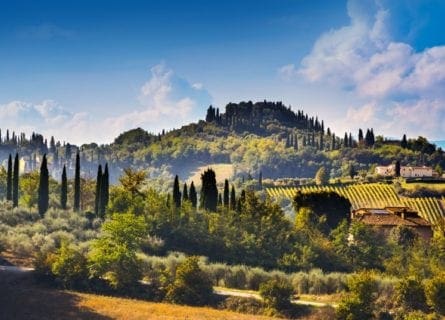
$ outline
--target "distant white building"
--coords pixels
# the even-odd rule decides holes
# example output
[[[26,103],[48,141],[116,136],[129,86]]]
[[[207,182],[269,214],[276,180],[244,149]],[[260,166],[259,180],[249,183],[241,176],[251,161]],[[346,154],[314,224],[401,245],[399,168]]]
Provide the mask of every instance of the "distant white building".
[[[401,177],[408,178],[429,177],[433,177],[433,171],[432,167],[428,167],[424,166],[420,167],[416,166],[401,166],[400,173]],[[375,170],[375,174],[382,176],[395,176],[395,164],[387,166],[377,166]]]

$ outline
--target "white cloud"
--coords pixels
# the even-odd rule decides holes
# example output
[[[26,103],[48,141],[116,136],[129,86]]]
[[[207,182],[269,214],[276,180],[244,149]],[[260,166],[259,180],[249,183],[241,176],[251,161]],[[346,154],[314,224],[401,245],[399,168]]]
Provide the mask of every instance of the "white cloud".
[[[119,134],[126,130],[138,127],[155,132],[165,129],[170,129],[203,117],[205,110],[211,102],[211,97],[201,84],[200,89],[179,77],[162,63],[153,67],[150,71],[150,78],[140,89],[139,99],[140,105],[131,111],[103,119],[93,119],[88,113],[74,113],[65,109],[54,101],[48,100],[36,104],[20,101],[13,101],[0,106],[0,120],[3,128],[8,128],[17,132],[24,132],[28,134],[34,131],[49,136],[53,135],[58,139],[80,144],[93,141],[101,143],[110,142]]]
[[[346,91],[354,93],[356,106],[343,109],[344,114],[358,125],[373,122],[377,130],[389,135],[400,134],[396,129],[414,135],[426,131],[433,138],[445,138],[445,129],[441,124],[445,119],[445,94],[443,89],[445,84],[445,46],[437,46],[418,52],[409,44],[394,41],[388,30],[388,21],[392,14],[377,1],[349,0],[347,9],[350,20],[349,25],[323,33],[314,44],[310,53],[304,57],[296,71],[288,65],[281,68],[280,73],[301,76],[315,86],[331,86]],[[398,116],[397,124],[390,118]],[[370,119],[371,109],[375,111],[371,115],[377,119]],[[426,116],[435,114],[433,118]],[[393,123],[392,128],[387,123]]]
[[[287,64],[289,65],[285,65],[280,68],[279,68],[278,72],[281,77],[286,80],[290,80],[296,76],[297,75],[296,66],[293,64]]]

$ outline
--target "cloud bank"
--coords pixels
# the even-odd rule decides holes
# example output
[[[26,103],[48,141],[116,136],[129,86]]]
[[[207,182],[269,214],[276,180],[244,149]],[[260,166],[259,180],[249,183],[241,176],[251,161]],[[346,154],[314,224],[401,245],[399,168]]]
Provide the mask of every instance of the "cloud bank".
[[[211,96],[204,88],[202,84],[192,84],[177,75],[162,63],[151,68],[149,80],[141,86],[138,99],[140,104],[128,111],[117,116],[95,119],[88,114],[71,112],[53,100],[47,100],[37,103],[21,101],[12,101],[5,104],[0,104],[0,120],[3,129],[8,129],[29,134],[36,132],[41,133],[48,137],[52,135],[59,139],[79,144],[90,142],[96,142],[103,143],[110,142],[119,134],[132,128],[141,127],[152,132],[157,132],[163,129],[171,129],[203,117],[204,111],[211,102]]]
[[[347,10],[350,21],[348,25],[324,33],[316,40],[310,53],[302,59],[300,65],[286,65],[279,70],[284,77],[302,77],[313,85],[334,87],[353,94],[356,99],[348,106],[344,106],[342,117],[346,116],[346,120],[337,123],[345,129],[353,123],[357,127],[374,127],[379,132],[389,135],[399,135],[405,132],[413,136],[422,135],[437,139],[445,137],[445,94],[443,89],[445,84],[445,46],[436,46],[417,52],[410,44],[395,41],[389,31],[389,19],[391,19],[391,12],[376,1],[349,0]]]

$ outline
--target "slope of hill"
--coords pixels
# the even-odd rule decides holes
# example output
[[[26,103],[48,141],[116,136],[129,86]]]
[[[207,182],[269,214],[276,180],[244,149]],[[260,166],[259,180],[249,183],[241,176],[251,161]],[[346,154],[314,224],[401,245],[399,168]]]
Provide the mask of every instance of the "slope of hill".
[[[406,206],[415,210],[425,219],[433,225],[443,221],[445,217],[445,212],[441,203],[442,200],[431,198],[411,198],[399,197],[392,186],[386,184],[372,183],[370,184],[356,184],[342,187],[336,186],[307,186],[287,188],[280,187],[278,188],[268,188],[267,193],[273,197],[285,196],[291,198],[295,196],[297,192],[332,191],[337,193],[347,198],[351,203],[352,209],[365,208],[379,208],[395,206]]]
[[[73,176],[75,152],[80,151],[83,176],[94,178],[98,163],[108,162],[111,181],[116,181],[123,169],[130,166],[136,169],[149,169],[151,179],[161,175],[178,175],[184,179],[190,176],[198,167],[216,163],[233,165],[237,167],[235,175],[240,176],[250,174],[255,177],[261,171],[264,178],[298,177],[303,178],[313,177],[320,167],[324,166],[333,178],[347,174],[347,167],[353,165],[355,170],[368,170],[375,164],[387,165],[398,159],[403,164],[440,166],[445,169],[445,156],[424,138],[410,139],[402,146],[400,141],[393,140],[389,141],[374,135],[373,130],[368,129],[365,134],[359,133],[356,138],[350,133],[336,135],[316,116],[310,116],[301,111],[295,111],[279,102],[260,102],[254,103],[250,102],[229,103],[223,113],[212,107],[208,108],[205,120],[189,124],[175,130],[154,134],[139,128],[125,132],[118,136],[113,143],[107,145],[85,144],[80,147],[56,141],[52,136],[49,140],[35,133],[29,138],[23,135],[12,134],[0,139],[0,158],[5,166],[8,155],[17,151],[25,164],[25,171],[38,169],[43,154],[47,152],[52,176],[59,179],[63,165],[67,164],[68,176]]]

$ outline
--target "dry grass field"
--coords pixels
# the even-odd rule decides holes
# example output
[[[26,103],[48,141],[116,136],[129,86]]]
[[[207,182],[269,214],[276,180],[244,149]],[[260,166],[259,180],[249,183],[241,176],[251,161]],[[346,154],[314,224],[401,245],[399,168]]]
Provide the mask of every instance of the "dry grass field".
[[[203,166],[196,168],[191,174],[187,181],[188,184],[192,182],[193,181],[196,187],[201,185],[201,175],[206,169],[211,168],[215,171],[217,182],[219,184],[223,184],[225,179],[231,180],[229,179],[233,176],[234,170],[233,165],[231,164],[211,164]]]
[[[16,273],[0,271],[0,316],[1,320],[18,319],[34,320],[49,319],[81,319],[104,320],[113,319],[140,320],[144,319],[161,320],[191,319],[202,320],[243,320],[256,319],[260,320],[273,319],[268,317],[248,315],[208,308],[181,306],[163,303],[155,303],[137,300],[104,296],[81,293],[37,286],[34,279],[30,273]]]

